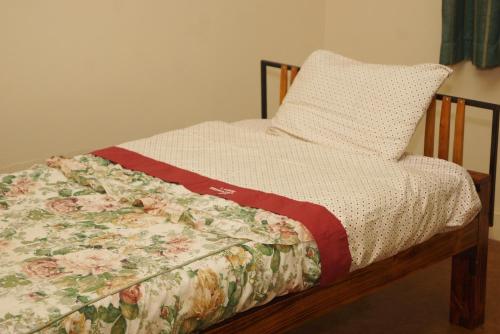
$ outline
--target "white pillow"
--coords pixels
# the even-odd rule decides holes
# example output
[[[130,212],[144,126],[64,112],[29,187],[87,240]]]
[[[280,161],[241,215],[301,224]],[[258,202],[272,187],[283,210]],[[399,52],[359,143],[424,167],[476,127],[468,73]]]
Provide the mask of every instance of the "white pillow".
[[[452,70],[445,66],[437,64],[423,64],[414,66],[369,64],[352,60],[325,50],[318,50],[311,54],[306,60],[272,122],[269,132],[276,134],[283,133],[315,143],[331,146],[339,149],[380,156],[387,159],[396,160],[404,153],[418,122],[428,107],[434,94]]]

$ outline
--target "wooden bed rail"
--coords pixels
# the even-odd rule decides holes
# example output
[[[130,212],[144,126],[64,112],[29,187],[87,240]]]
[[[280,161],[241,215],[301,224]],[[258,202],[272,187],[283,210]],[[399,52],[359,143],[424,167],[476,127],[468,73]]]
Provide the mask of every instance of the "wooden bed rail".
[[[489,206],[489,226],[493,225],[498,147],[498,140],[500,117],[500,105],[466,98],[436,94],[429,107],[426,114],[424,145],[424,156],[434,157],[435,130],[436,114],[436,100],[441,101],[441,113],[439,126],[437,158],[448,160],[450,147],[451,119],[452,104],[456,104],[452,158],[452,162],[463,165],[463,149],[465,126],[465,113],[467,105],[468,106],[492,111],[491,139],[490,148],[489,173],[491,183],[490,187]],[[267,106],[267,67],[280,69],[280,104],[286,95],[288,88],[292,83],[300,69],[300,67],[288,64],[264,60],[260,63],[261,69],[261,118],[265,119],[268,117]]]

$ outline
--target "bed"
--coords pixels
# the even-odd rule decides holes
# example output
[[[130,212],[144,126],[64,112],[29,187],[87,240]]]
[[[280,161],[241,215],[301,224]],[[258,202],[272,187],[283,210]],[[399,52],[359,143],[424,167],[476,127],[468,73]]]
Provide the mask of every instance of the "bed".
[[[0,176],[0,250],[5,254],[0,260],[0,328],[2,332],[57,333],[193,332],[203,330],[209,333],[282,332],[420,268],[448,257],[453,257],[452,289],[450,319],[454,323],[470,328],[480,325],[484,319],[487,240],[494,190],[494,168],[487,174],[467,172],[456,164],[433,158],[405,155],[400,162],[381,161],[363,154],[332,152],[327,148],[288,137],[273,136],[265,133],[269,125],[265,119],[234,123],[210,122],[70,158],[54,157],[28,170]],[[499,105],[439,96],[444,101],[440,137],[449,129],[449,107],[456,101],[460,110],[469,104],[494,110],[491,166],[495,168]],[[298,67],[262,61],[263,118],[266,118],[266,66],[281,67],[281,98],[285,98],[289,70],[293,79],[299,71]],[[459,115],[455,132],[454,160],[460,164],[463,139]],[[434,122],[428,115],[425,148],[427,156],[432,156]],[[445,139],[439,140],[439,155],[444,154]],[[332,201],[331,191],[343,195]],[[433,116],[434,101],[428,113]],[[391,223],[398,219],[405,224]]]

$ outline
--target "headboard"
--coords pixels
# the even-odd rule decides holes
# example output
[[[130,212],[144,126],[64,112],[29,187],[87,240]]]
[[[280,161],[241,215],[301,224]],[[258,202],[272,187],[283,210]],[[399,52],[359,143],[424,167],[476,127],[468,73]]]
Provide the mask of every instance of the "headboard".
[[[439,138],[437,157],[448,161],[450,141],[451,110],[452,104],[456,104],[455,122],[452,161],[460,165],[463,163],[463,151],[465,112],[466,106],[474,107],[492,111],[492,117],[489,168],[489,175],[491,182],[490,187],[489,210],[489,222],[491,227],[493,223],[495,196],[496,176],[498,145],[498,138],[500,115],[500,105],[481,101],[458,97],[436,94],[427,111],[425,127],[424,148],[424,156],[434,157],[435,121],[436,123],[436,100],[441,101],[441,113],[439,127]],[[282,102],[287,92],[288,88],[292,83],[301,67],[282,63],[265,60],[261,60],[261,118],[266,119],[268,115],[267,110],[267,67],[280,69],[280,103]]]

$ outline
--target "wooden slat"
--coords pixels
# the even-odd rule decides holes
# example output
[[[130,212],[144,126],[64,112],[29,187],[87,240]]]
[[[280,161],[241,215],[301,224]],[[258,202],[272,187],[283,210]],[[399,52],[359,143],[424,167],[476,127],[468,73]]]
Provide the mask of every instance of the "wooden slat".
[[[292,66],[291,69],[291,85],[294,81],[294,80],[298,73],[298,67],[294,66]]]
[[[453,162],[462,166],[463,162],[463,154],[464,134],[465,112],[465,100],[461,99],[457,100],[456,114],[454,135],[453,152]]]
[[[424,145],[424,155],[430,157],[434,157],[434,148],[435,126],[436,100],[433,97],[431,104],[430,104],[426,114],[425,132]]]
[[[281,66],[280,85],[280,104],[282,103],[286,95],[288,87],[288,70],[287,65],[283,65]]]
[[[452,287],[452,300],[451,317],[452,322],[471,327],[480,323],[482,313],[481,303],[484,297],[484,290],[482,286],[484,282],[485,260],[485,253],[484,242],[487,237],[484,232],[488,227],[487,220],[489,187],[490,179],[487,174],[469,171],[479,193],[483,207],[478,217],[473,222],[458,230],[451,232],[439,234],[427,241],[406,250],[392,257],[351,273],[331,286],[325,288],[317,287],[298,293],[277,298],[267,305],[252,309],[210,328],[205,332],[210,334],[247,333],[257,333],[261,334],[282,333],[295,327],[307,320],[313,319],[326,313],[339,306],[357,299],[417,270],[452,256],[457,255],[456,259],[463,258],[464,262],[470,263],[469,250],[477,247],[478,251],[475,255],[481,257],[481,262],[476,266],[481,276],[473,279],[477,287],[472,291],[460,290],[460,286]],[[454,271],[454,283],[461,284],[461,278],[470,279],[457,262]],[[475,310],[463,310],[458,308],[471,305],[470,299],[474,299]]]
[[[445,96],[442,101],[441,114],[439,132],[439,138],[438,157],[441,159],[448,160],[449,149],[450,129],[451,107],[451,97]]]

